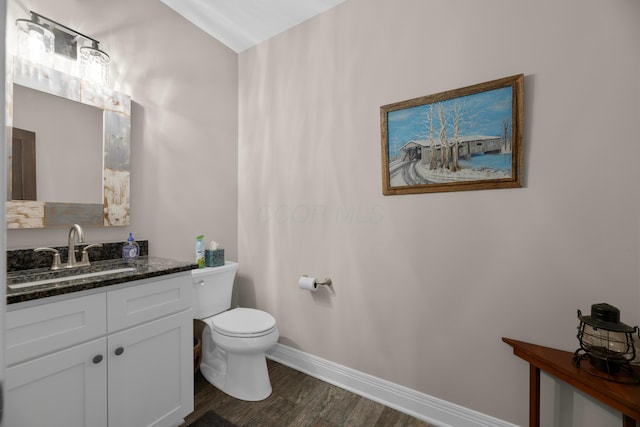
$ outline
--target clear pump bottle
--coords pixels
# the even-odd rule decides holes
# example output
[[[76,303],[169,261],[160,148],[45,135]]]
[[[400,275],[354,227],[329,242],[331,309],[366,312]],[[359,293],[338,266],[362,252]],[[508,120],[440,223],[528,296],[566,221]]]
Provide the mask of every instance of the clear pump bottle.
[[[136,263],[139,255],[139,247],[138,243],[134,239],[132,233],[129,233],[129,237],[127,243],[123,246],[122,255],[123,253],[123,258],[126,262],[131,263]]]

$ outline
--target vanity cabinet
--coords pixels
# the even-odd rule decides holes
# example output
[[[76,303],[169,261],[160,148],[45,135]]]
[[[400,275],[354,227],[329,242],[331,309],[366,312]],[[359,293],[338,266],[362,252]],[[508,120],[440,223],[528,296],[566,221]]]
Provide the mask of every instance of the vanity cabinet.
[[[107,365],[103,359],[100,363],[94,363],[93,358],[106,352],[106,338],[101,338],[6,368],[5,426],[86,426],[107,427]]]
[[[111,427],[174,426],[193,410],[193,372],[191,296],[192,281],[190,273],[182,273],[131,282],[112,290],[55,301],[24,308],[8,311],[6,318],[7,329],[6,412],[6,425],[23,427],[48,425],[63,426]]]

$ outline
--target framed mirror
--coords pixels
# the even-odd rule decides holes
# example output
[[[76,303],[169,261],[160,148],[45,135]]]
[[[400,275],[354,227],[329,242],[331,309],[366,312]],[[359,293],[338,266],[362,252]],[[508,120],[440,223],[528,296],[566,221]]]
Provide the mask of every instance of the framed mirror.
[[[91,226],[123,226],[129,223],[131,102],[129,96],[103,87],[97,87],[77,77],[14,57],[12,73],[8,73],[7,96],[7,129],[8,177],[7,228],[48,228],[67,227],[74,223]],[[41,155],[34,165],[42,191],[35,190],[37,200],[14,200],[15,181],[29,182],[31,177],[21,177],[14,179],[14,175],[32,169],[20,165],[21,154],[14,151],[14,131],[14,122],[17,132],[32,131],[35,135],[34,150]],[[98,123],[91,129],[83,130],[90,122]],[[49,127],[40,125],[42,121],[49,122]],[[40,134],[34,131],[28,127],[38,128]],[[27,96],[27,101],[15,97]],[[51,187],[58,192],[49,191],[46,187]],[[44,145],[38,148],[39,139]]]

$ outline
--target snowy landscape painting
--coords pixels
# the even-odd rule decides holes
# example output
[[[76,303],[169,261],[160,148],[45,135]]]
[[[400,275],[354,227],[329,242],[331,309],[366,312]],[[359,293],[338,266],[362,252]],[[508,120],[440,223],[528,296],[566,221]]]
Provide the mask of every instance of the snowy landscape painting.
[[[524,76],[521,74],[463,88],[381,106],[382,159],[383,191],[384,195],[520,187],[521,173],[522,140],[523,92]]]

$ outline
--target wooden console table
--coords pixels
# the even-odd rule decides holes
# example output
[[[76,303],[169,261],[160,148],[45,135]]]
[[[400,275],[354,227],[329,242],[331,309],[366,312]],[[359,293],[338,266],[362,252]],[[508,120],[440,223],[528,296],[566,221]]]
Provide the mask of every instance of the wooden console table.
[[[591,374],[573,364],[573,353],[519,341],[502,337],[503,341],[511,346],[515,355],[530,363],[530,402],[529,427],[540,427],[540,369],[553,376],[571,385],[577,389],[621,412],[623,416],[623,427],[636,427],[636,421],[640,421],[640,384],[623,384],[609,381]],[[589,363],[587,360],[582,363]]]

